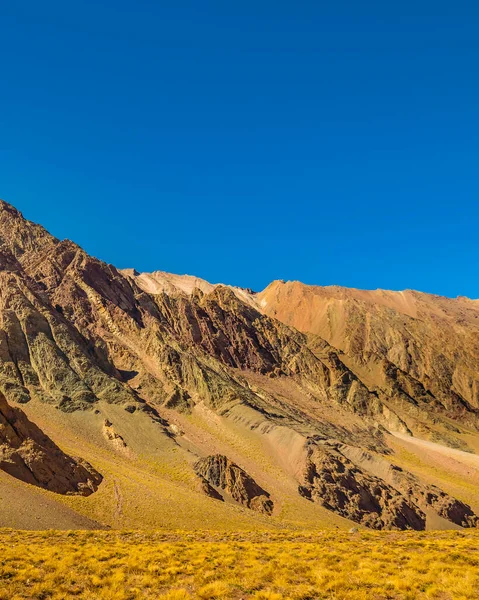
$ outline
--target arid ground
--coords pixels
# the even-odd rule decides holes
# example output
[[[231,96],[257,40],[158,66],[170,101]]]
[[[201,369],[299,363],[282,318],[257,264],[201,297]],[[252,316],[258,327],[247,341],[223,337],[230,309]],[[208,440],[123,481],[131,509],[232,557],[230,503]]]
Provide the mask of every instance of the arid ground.
[[[126,600],[140,598],[177,600],[200,599],[207,600],[252,598],[266,600],[387,600],[472,600],[479,597],[479,534],[475,532],[337,532],[272,534],[268,532],[220,534],[209,532],[140,533],[136,532],[23,532],[4,530],[0,533],[0,597],[4,600],[22,599],[59,600],[68,598]]]

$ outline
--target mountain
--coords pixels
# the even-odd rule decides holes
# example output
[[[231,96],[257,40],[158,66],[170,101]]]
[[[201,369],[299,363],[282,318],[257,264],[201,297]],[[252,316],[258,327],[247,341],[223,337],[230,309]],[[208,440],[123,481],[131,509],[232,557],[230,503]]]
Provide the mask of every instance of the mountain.
[[[477,527],[479,504],[475,488],[479,482],[479,428],[478,304],[468,299],[453,300],[412,292],[370,292],[275,282],[259,293],[161,272],[141,275],[132,269],[121,271],[94,258],[70,241],[57,239],[4,202],[0,204],[0,492],[0,525],[12,527],[151,527],[219,529],[352,527],[351,522],[377,529]],[[13,512],[12,503],[25,508]]]
[[[467,449],[467,444],[448,434],[456,428],[451,421],[469,424],[474,430],[479,412],[479,370],[477,364],[479,353],[479,302],[465,298],[451,299],[413,291],[395,292],[380,290],[368,291],[331,287],[306,286],[298,282],[273,282],[258,297],[263,312],[303,332],[320,336],[340,351],[343,360],[349,367],[369,388],[384,397],[407,424],[410,430],[428,438]]]

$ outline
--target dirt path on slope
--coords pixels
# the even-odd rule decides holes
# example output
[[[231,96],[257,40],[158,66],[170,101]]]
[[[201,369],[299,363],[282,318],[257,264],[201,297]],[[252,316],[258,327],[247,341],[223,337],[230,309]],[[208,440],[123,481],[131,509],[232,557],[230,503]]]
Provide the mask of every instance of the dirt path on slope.
[[[123,498],[121,490],[116,481],[114,481],[114,489],[115,501],[116,505],[115,508],[114,517],[115,521],[118,521],[122,514],[123,500]]]

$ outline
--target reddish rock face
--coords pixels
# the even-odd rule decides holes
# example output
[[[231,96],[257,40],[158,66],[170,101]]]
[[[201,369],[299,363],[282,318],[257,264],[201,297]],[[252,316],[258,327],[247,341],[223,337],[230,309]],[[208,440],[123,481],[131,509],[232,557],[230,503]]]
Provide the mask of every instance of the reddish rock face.
[[[236,422],[264,437],[287,475],[297,482],[299,493],[341,515],[374,528],[424,528],[424,505],[427,494],[418,482],[414,494],[369,470],[356,451],[347,455],[344,447],[385,455],[390,452],[385,437],[387,430],[425,437],[449,446],[466,448],[462,432],[478,430],[479,378],[477,369],[479,308],[469,300],[452,301],[410,292],[401,296],[305,286],[275,282],[260,294],[166,274],[139,275],[133,270],[123,272],[88,255],[73,242],[57,240],[41,227],[27,221],[12,206],[0,202],[0,390],[6,398],[1,400],[0,468],[21,479],[61,493],[92,493],[102,478],[91,466],[70,458],[23,416],[20,408],[30,403],[46,403],[69,415],[78,411],[97,411],[100,403],[122,407],[125,423],[139,413],[156,423],[159,436],[179,437],[167,420],[170,413],[190,413],[200,406],[214,416]],[[215,449],[195,464],[202,491],[217,500],[225,494],[254,511],[270,514],[275,501],[273,488],[269,493],[235,462]],[[477,524],[472,510],[436,488],[436,500],[425,504],[445,518],[468,527]],[[133,455],[126,436],[121,436],[111,422],[101,421],[101,438],[129,461]]]

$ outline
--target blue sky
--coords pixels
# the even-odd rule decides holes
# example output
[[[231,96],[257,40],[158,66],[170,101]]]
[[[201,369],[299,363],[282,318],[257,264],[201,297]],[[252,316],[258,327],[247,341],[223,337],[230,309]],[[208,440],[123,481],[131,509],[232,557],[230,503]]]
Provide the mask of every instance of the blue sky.
[[[273,279],[296,279],[320,285],[335,284],[365,288],[415,289],[447,295],[479,297],[478,259],[479,246],[479,5],[475,2],[299,1],[179,2],[137,1],[33,2],[0,3],[0,195],[60,238],[71,238],[91,253],[118,266],[196,274],[207,279],[260,289]]]

